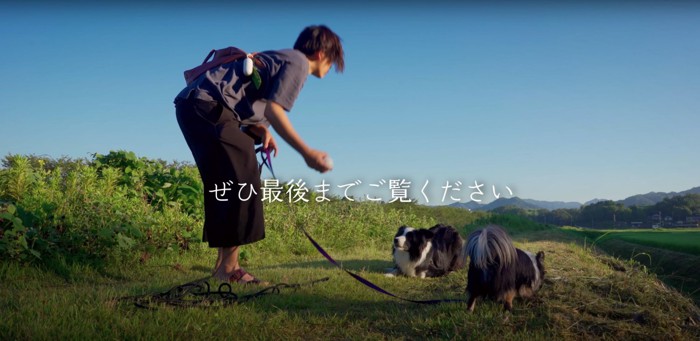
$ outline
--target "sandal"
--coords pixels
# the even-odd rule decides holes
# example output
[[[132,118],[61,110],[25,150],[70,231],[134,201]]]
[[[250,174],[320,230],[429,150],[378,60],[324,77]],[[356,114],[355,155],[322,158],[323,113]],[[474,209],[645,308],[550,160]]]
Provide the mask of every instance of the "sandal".
[[[264,286],[262,285],[268,285],[271,283],[264,281],[262,281],[255,277],[251,274],[247,272],[242,268],[238,268],[240,269],[234,270],[233,274],[229,278],[229,282],[241,284],[246,285],[251,284]],[[243,280],[246,274],[253,278],[247,281]]]

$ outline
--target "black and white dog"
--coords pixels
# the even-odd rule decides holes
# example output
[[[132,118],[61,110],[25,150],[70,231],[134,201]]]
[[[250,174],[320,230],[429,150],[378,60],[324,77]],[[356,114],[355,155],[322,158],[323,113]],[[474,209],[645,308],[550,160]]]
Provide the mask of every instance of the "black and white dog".
[[[468,296],[468,310],[473,312],[477,297],[488,297],[503,303],[506,311],[512,311],[512,302],[515,296],[526,297],[532,297],[541,286],[545,275],[544,263],[544,252],[540,251],[535,256],[531,253],[515,248],[510,237],[503,229],[495,225],[491,225],[471,233],[467,240],[466,250],[470,259],[466,292]]]
[[[399,227],[393,242],[392,253],[395,266],[385,275],[391,277],[401,274],[411,277],[439,277],[464,267],[465,258],[464,249],[464,240],[453,227],[439,224],[429,229],[417,229],[405,226]]]

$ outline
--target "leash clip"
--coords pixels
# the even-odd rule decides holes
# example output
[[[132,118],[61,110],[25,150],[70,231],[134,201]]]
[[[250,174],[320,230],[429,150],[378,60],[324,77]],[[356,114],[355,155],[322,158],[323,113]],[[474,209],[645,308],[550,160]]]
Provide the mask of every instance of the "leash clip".
[[[270,153],[270,148],[266,149],[261,146],[256,149],[255,150],[256,153],[260,152],[261,158],[261,162],[259,166],[259,170],[261,174],[264,165],[268,168],[274,179],[277,179],[272,166],[272,161]]]

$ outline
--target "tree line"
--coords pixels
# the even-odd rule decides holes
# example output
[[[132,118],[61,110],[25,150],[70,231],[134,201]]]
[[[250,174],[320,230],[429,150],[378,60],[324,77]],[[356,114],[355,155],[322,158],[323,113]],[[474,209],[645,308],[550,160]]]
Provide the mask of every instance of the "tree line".
[[[653,205],[647,206],[634,206],[628,207],[621,203],[609,200],[599,202],[573,209],[558,209],[552,210],[542,209],[534,210],[511,206],[505,206],[492,210],[493,213],[506,214],[512,214],[526,217],[535,221],[548,224],[577,226],[593,228],[622,228],[645,227],[697,227],[700,220],[700,194],[688,194],[681,196],[668,197]]]

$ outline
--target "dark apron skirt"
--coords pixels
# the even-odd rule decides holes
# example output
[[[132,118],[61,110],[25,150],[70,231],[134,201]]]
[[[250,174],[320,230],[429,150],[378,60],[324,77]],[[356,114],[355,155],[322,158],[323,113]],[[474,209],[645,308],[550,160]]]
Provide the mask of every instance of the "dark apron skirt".
[[[211,102],[194,99],[178,99],[176,103],[176,116],[180,127],[197,165],[204,185],[204,200],[205,216],[203,241],[208,242],[210,247],[230,247],[252,243],[265,238],[263,207],[260,198],[260,175],[255,152],[254,140],[240,129],[240,123],[235,117],[234,113],[217,102]]]

